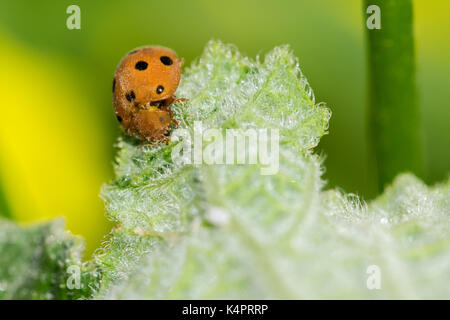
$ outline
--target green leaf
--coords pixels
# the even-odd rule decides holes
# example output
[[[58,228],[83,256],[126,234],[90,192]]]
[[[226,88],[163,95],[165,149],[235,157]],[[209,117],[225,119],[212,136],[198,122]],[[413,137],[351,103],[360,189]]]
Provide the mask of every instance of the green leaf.
[[[430,189],[410,175],[400,176],[384,195],[367,205],[356,196],[333,190],[323,191],[322,168],[320,158],[311,152],[326,131],[331,112],[323,105],[315,103],[313,93],[288,47],[278,47],[268,53],[263,62],[243,57],[233,46],[211,41],[197,63],[185,72],[176,96],[190,99],[173,107],[181,128],[193,131],[194,121],[202,121],[204,126],[210,128],[245,130],[249,128],[267,128],[280,129],[279,170],[273,175],[261,175],[262,165],[185,165],[172,161],[171,152],[184,141],[180,140],[155,147],[142,147],[132,138],[121,138],[118,144],[119,152],[115,169],[117,178],[102,189],[102,196],[106,203],[108,216],[118,224],[111,234],[107,244],[97,255],[96,261],[102,272],[102,285],[96,298],[141,299],[164,299],[351,298],[381,298],[450,297],[450,290],[446,284],[450,274],[449,183]],[[381,272],[381,289],[371,291],[366,284],[370,276],[367,271],[374,264]]]
[[[99,282],[96,274],[87,264],[81,265],[81,257],[85,243],[79,238],[71,236],[64,228],[64,222],[60,220],[55,220],[48,223],[33,225],[29,227],[22,227],[1,218],[0,223],[0,299],[73,299],[89,297]],[[69,288],[67,282],[73,273],[79,271],[80,286],[78,290],[76,287]]]

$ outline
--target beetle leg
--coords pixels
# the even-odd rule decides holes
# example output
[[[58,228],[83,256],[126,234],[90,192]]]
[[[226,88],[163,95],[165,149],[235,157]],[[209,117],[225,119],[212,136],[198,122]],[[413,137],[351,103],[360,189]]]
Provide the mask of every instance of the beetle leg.
[[[153,145],[152,143],[146,142],[147,143],[142,143],[141,145],[137,147],[137,150],[140,150],[145,147],[149,147]]]
[[[178,103],[183,102],[183,103],[188,101],[188,99],[186,98],[175,98],[173,102],[171,103]]]

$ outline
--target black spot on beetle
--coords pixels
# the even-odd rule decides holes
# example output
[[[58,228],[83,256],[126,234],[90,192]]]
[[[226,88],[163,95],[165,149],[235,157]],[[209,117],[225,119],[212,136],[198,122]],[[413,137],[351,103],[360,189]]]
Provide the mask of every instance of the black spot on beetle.
[[[170,132],[169,131],[165,131],[164,134],[164,136],[170,136]]]
[[[112,90],[113,94],[115,90],[116,81],[115,77],[113,80]]]
[[[161,94],[164,90],[164,87],[160,85],[159,85],[156,90],[157,94]]]
[[[117,115],[117,120],[121,123],[123,120],[121,116]]]
[[[126,99],[130,102],[136,98],[135,95],[134,91],[131,91],[125,94]]]
[[[162,124],[164,122],[164,118],[162,115],[159,119]]]
[[[172,59],[170,57],[166,56],[161,56],[160,58],[161,62],[165,65],[172,65],[173,63]]]
[[[138,61],[135,65],[135,69],[142,71],[142,70],[146,70],[148,66],[148,63],[144,61]]]

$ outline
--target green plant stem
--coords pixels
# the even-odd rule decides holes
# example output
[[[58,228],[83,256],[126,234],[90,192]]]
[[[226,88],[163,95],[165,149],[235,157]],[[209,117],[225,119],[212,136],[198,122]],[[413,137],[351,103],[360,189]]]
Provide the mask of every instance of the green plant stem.
[[[417,99],[415,76],[415,62],[413,28],[413,9],[411,0],[364,0],[364,15],[366,19],[370,15],[365,12],[368,5],[379,5],[381,14],[381,29],[367,30],[368,47],[369,103],[369,135],[371,152],[376,163],[378,185],[380,190],[400,172],[409,171],[421,176],[422,170],[422,162],[420,128],[420,117]]]

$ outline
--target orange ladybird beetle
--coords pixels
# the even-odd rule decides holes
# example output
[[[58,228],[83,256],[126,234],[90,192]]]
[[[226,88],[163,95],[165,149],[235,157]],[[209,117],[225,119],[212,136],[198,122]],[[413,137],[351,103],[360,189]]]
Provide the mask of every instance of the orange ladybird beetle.
[[[154,143],[168,140],[171,127],[176,126],[177,122],[173,117],[170,107],[172,103],[186,100],[177,98],[173,95],[179,84],[183,59],[179,59],[174,51],[167,48],[154,46],[147,46],[129,52],[122,60],[116,70],[113,82],[113,100],[117,119],[121,124],[127,134],[132,135],[143,141]]]

